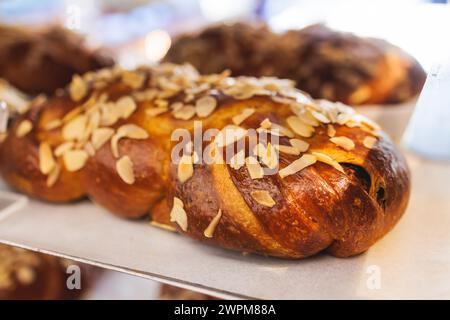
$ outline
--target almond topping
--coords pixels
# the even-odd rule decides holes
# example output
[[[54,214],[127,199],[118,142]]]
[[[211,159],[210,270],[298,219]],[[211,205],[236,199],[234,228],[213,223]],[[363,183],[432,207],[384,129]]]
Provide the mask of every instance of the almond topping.
[[[219,147],[224,147],[234,143],[235,142],[240,140],[247,134],[247,130],[244,129],[237,126],[231,125],[229,125],[225,127],[216,135],[214,142],[215,140],[215,144]]]
[[[246,165],[246,167],[250,175],[251,179],[259,179],[264,177],[264,171],[263,169],[257,160],[253,157],[247,157],[245,161]]]
[[[39,164],[41,173],[45,175],[49,174],[52,171],[56,164],[55,160],[54,160],[51,148],[49,144],[45,142],[41,142],[40,146],[39,147]]]
[[[302,140],[298,139],[290,139],[290,144],[295,148],[301,152],[305,152],[308,150],[309,146],[310,145],[306,142]]]
[[[271,126],[272,130],[277,130],[279,131],[281,135],[286,136],[290,138],[294,138],[295,134],[289,129],[285,127],[275,123],[272,123]]]
[[[330,121],[327,116],[322,113],[313,110],[312,112],[311,110],[311,115],[316,119],[322,123],[326,123],[324,124],[330,123]]]
[[[270,194],[268,191],[264,190],[257,190],[250,192],[251,197],[258,203],[264,206],[271,207],[273,207],[276,203],[270,195]]]
[[[173,112],[173,116],[177,119],[184,120],[188,120],[194,117],[196,113],[196,109],[194,106],[190,105],[186,105],[180,108],[180,109]]]
[[[92,145],[95,150],[99,150],[113,135],[114,134],[114,130],[110,128],[105,127],[103,128],[99,128],[95,129],[92,133],[91,140]]]
[[[331,138],[335,136],[336,135],[336,131],[333,125],[329,124],[327,126],[327,135]]]
[[[315,163],[317,160],[316,156],[308,154],[304,154],[304,155],[287,166],[279,171],[279,174],[281,178],[294,174]]]
[[[84,115],[79,115],[72,120],[65,124],[62,130],[62,134],[64,139],[67,140],[82,140],[86,128],[87,122],[87,117]]]
[[[240,150],[240,151],[234,154],[230,159],[230,164],[229,162],[230,167],[234,169],[235,170],[239,170],[245,163],[245,155],[244,150]]]
[[[116,102],[116,106],[115,104],[116,109],[115,111],[120,118],[126,119],[136,110],[137,106],[135,102],[131,96],[126,96],[119,98]]]
[[[301,153],[299,149],[292,146],[278,145],[273,146],[280,152],[282,153],[294,155],[298,155]]]
[[[270,129],[272,124],[270,120],[270,119],[267,118],[265,119],[261,122],[260,126],[265,129]]]
[[[170,216],[170,220],[171,222],[175,222],[179,225],[182,230],[186,232],[188,227],[188,224],[187,215],[184,209],[184,205],[181,199],[174,197],[172,211],[171,209]]]
[[[348,138],[343,136],[341,136],[337,137],[329,138],[331,139],[329,140],[338,146],[348,151],[352,150],[355,148],[355,144],[352,140]]]
[[[166,107],[155,107],[153,108],[149,108],[145,110],[146,114],[147,115],[151,117],[155,117],[168,111],[168,108]]]
[[[62,125],[62,121],[59,119],[55,119],[48,122],[44,125],[44,129],[47,130],[52,130],[57,128]]]
[[[211,221],[207,228],[204,231],[204,236],[208,238],[212,238],[215,230],[221,218],[222,214],[222,212],[220,208],[215,216]]]
[[[217,105],[217,102],[215,98],[211,96],[204,96],[196,101],[196,112],[199,117],[203,118],[207,117],[213,112]]]
[[[83,79],[78,75],[74,75],[72,79],[72,81],[69,86],[69,91],[71,99],[76,102],[82,99],[86,95],[87,91],[87,86]]]
[[[236,115],[232,118],[232,122],[236,125],[238,126],[239,125],[243,122],[255,112],[255,109],[251,108],[246,108],[245,110],[244,108],[240,114]]]
[[[122,156],[116,163],[116,169],[118,174],[123,181],[128,184],[132,184],[135,182],[135,178],[133,168],[133,164],[131,160],[128,156]]]
[[[180,160],[177,170],[178,180],[182,183],[183,183],[192,177],[194,172],[192,157],[193,156],[183,155]]]
[[[137,139],[147,139],[149,136],[146,130],[134,124],[126,124],[124,125],[123,125],[118,129],[116,134],[111,138],[111,147],[113,155],[117,158],[119,157],[118,143],[120,139],[124,138]]]
[[[57,157],[59,157],[63,155],[66,151],[70,150],[74,147],[75,143],[72,141],[68,141],[59,145],[54,151],[54,155]]]
[[[55,184],[58,179],[60,175],[61,170],[61,166],[58,164],[57,163],[53,169],[52,169],[47,177],[46,183],[47,187],[51,187]]]
[[[259,144],[255,146],[254,150],[253,150],[256,155],[261,158],[261,162],[271,169],[275,169],[278,165],[278,154],[276,150],[272,145],[273,144],[269,143],[268,144],[266,148],[262,143],[259,143]]]
[[[29,120],[22,120],[19,124],[16,130],[16,136],[20,138],[25,136],[26,135],[32,130],[33,126],[31,121]]]
[[[136,72],[128,71],[124,71],[122,74],[122,80],[124,84],[132,88],[133,89],[137,89],[141,88],[145,80],[145,76]]]
[[[291,116],[287,118],[287,122],[290,128],[297,134],[303,137],[311,137],[314,132],[314,128],[310,125],[304,123],[299,117],[295,116]]]
[[[329,156],[325,154],[317,152],[311,152],[312,155],[316,156],[317,160],[321,162],[325,163],[333,167],[339,171],[343,173],[344,173],[344,171],[341,165],[336,161]]]
[[[364,138],[363,143],[364,146],[369,149],[372,149],[375,144],[376,144],[377,140],[375,137],[368,136]]]
[[[79,170],[84,167],[89,157],[86,151],[82,150],[69,150],[64,153],[63,156],[65,167],[69,172],[74,172]]]

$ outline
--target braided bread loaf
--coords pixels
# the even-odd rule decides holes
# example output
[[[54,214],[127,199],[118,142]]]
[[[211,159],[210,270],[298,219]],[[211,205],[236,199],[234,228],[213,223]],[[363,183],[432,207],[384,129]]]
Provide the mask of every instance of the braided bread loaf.
[[[425,80],[425,74],[419,63],[412,57],[399,48],[383,40],[371,38],[364,38],[348,33],[334,31],[323,25],[314,25],[298,30],[291,30],[282,34],[275,34],[266,26],[260,24],[250,25],[240,23],[232,25],[219,25],[206,28],[198,34],[182,35],[176,38],[164,61],[177,63],[188,62],[192,64],[202,73],[212,73],[230,69],[233,75],[259,76],[272,76],[295,80],[298,88],[306,91],[314,97],[356,105],[375,103],[379,104],[403,102],[418,94],[422,88]]]
[[[178,231],[191,237],[225,248],[286,258],[306,257],[326,249],[334,255],[342,257],[354,255],[364,251],[393,227],[405,210],[409,196],[409,173],[406,163],[387,136],[371,121],[357,114],[349,106],[320,100],[316,101],[294,88],[291,81],[272,78],[230,78],[226,73],[201,76],[189,65],[164,64],[125,72],[117,67],[75,77],[65,92],[58,93],[46,102],[32,106],[28,112],[14,121],[6,138],[0,146],[0,171],[10,185],[36,198],[56,202],[72,201],[86,196],[121,217],[136,218],[149,214],[153,224]],[[185,140],[185,134],[191,135],[200,123],[204,134],[199,143]],[[206,138],[209,129],[218,129]]]

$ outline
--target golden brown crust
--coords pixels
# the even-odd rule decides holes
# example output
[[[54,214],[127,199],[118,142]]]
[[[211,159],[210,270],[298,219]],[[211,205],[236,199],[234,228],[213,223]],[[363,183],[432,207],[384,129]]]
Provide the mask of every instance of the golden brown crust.
[[[272,76],[296,80],[297,87],[316,97],[353,105],[397,103],[405,101],[419,93],[425,81],[425,73],[417,61],[399,48],[383,40],[358,37],[352,34],[334,31],[322,25],[314,25],[298,30],[291,30],[280,35],[272,33],[265,25],[253,26],[240,23],[233,25],[220,25],[207,28],[198,34],[179,36],[174,42],[164,61],[179,63],[190,62],[203,73],[215,73],[229,68],[233,75],[262,76]]]
[[[11,185],[32,196],[51,201],[71,201],[85,195],[120,216],[134,218],[150,213],[153,224],[171,227],[189,236],[220,247],[286,258],[303,258],[327,249],[335,256],[351,256],[364,251],[392,228],[404,212],[409,196],[409,172],[405,161],[385,134],[373,123],[344,105],[312,100],[306,95],[294,89],[289,81],[273,79],[229,78],[225,74],[201,76],[188,66],[163,65],[136,70],[133,74],[116,68],[85,76],[83,82],[75,80],[64,95],[53,97],[15,121],[6,139],[0,147],[0,169],[4,177]],[[221,162],[182,165],[171,161],[171,152],[178,142],[170,139],[175,129],[185,129],[192,135],[195,120],[201,121],[203,133],[208,129],[226,130],[234,122],[234,130],[244,130],[269,128],[274,136],[278,125],[282,133],[278,145],[295,150],[295,154],[280,152],[278,156],[279,168],[271,175],[252,177],[247,166],[237,167]],[[79,126],[82,137],[68,138],[67,129],[86,120],[89,124],[99,110],[101,122],[111,120],[111,110],[123,110],[124,105],[134,110],[125,116],[100,126],[113,132],[106,143],[81,161],[75,154],[87,155],[88,145],[92,143],[92,133],[97,127]],[[48,178],[56,164],[45,172],[49,156],[42,153],[42,144],[47,144],[55,162],[60,164],[61,172],[53,185],[48,185]],[[34,128],[21,138],[17,137],[17,127],[26,119],[32,122]],[[70,151],[58,156],[57,149],[71,139],[76,139]],[[261,167],[272,167],[265,154],[256,154]],[[48,130],[45,126],[56,119],[62,119],[59,127]],[[86,85],[88,89],[82,98],[73,98],[81,89]],[[297,149],[291,137],[307,146],[303,150]],[[297,169],[291,169],[306,159],[315,160]],[[80,165],[75,172],[67,172],[73,163]],[[202,142],[201,149],[212,145],[211,140]],[[210,115],[197,116],[193,113],[202,114],[212,106]],[[195,94],[206,82],[209,88]],[[250,149],[245,151],[246,158],[252,154]],[[131,129],[133,134],[119,134]],[[244,111],[249,115],[237,119]]]
[[[89,50],[84,43],[83,39],[67,30],[56,27],[49,28],[42,30],[30,30],[22,28],[0,25],[0,78],[4,78],[17,88],[28,94],[39,94],[44,93],[51,94],[58,88],[63,87],[69,83],[73,74],[82,73],[112,65],[113,60],[104,53],[98,50]]]
[[[78,298],[90,288],[98,272],[96,268],[51,256],[25,250],[1,244],[0,245],[0,300],[41,300],[74,299]],[[70,265],[76,265],[80,267],[81,275],[81,290],[68,290],[66,283],[67,277],[66,268]]]

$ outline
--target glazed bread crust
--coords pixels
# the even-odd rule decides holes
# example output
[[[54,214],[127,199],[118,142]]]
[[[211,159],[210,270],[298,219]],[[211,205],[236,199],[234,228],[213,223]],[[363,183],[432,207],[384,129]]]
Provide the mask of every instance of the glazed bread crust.
[[[277,79],[229,78],[226,74],[202,76],[189,66],[162,65],[130,72],[118,69],[109,69],[75,79],[66,91],[30,108],[28,112],[12,124],[8,135],[0,147],[0,170],[6,181],[18,190],[37,198],[54,202],[65,202],[87,197],[121,217],[134,218],[150,215],[153,224],[177,231],[191,237],[213,245],[244,252],[251,252],[285,258],[303,258],[325,250],[336,256],[343,257],[354,255],[366,250],[393,227],[405,211],[409,196],[409,171],[404,159],[387,136],[371,121],[357,114],[349,107],[324,101],[315,101],[293,87],[291,82]],[[210,164],[193,160],[184,166],[173,162],[171,152],[178,142],[170,139],[175,129],[185,129],[192,134],[194,130],[194,120],[201,121],[203,132],[212,127],[223,132],[227,127],[237,131],[266,128],[271,133],[267,136],[280,135],[275,174],[254,177],[244,163],[238,166],[216,161]],[[233,142],[220,150],[213,137],[200,147],[215,145],[215,154],[224,156],[228,147],[239,147]],[[266,159],[268,154],[257,154],[254,158],[258,160],[260,169],[272,166]],[[99,132],[110,134],[101,146],[97,145]],[[111,110],[123,110],[111,121]],[[248,150],[244,150],[245,158],[253,157]],[[246,117],[235,118],[247,112]],[[30,129],[24,130],[24,121]],[[280,132],[272,131],[276,125]],[[267,150],[274,146],[266,144]]]

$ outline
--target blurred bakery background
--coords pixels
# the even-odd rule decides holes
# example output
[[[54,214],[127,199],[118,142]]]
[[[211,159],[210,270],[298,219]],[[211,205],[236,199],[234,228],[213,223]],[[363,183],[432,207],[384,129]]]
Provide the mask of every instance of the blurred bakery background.
[[[228,68],[234,74],[289,76],[300,83],[300,88],[308,91],[315,96],[362,106],[361,112],[381,123],[398,143],[409,120],[427,73],[450,56],[450,44],[445,39],[450,26],[450,7],[445,0],[319,0],[131,0],[126,1],[112,0],[0,0],[0,79],[0,99],[17,107],[40,94],[48,94],[69,82],[73,74],[85,72],[118,63],[126,68],[162,61],[189,62],[201,70],[216,72]],[[203,299],[207,297],[166,287],[161,290],[159,283],[111,271],[97,271],[81,296],[48,295],[32,296],[42,298],[131,299],[180,298],[189,299]],[[29,282],[37,277],[41,281],[65,281],[61,277],[43,276],[42,270],[49,262],[43,258],[32,258],[28,255],[0,247],[0,299],[24,296],[8,296],[8,290],[16,284],[25,293]],[[402,72],[402,80],[392,86],[394,94],[386,94],[381,98],[372,98],[367,86],[361,87],[360,82],[376,77],[373,65],[387,53],[388,58],[401,57],[401,62],[409,66],[399,71],[386,70],[395,78]],[[336,69],[336,75],[326,72],[312,83],[308,73],[314,64],[327,67]],[[400,51],[384,42],[368,40],[364,37],[372,37],[384,40],[404,50]],[[307,66],[294,74],[291,67],[294,63]],[[341,88],[352,87],[351,95],[341,95]],[[335,32],[351,32],[356,38]],[[286,32],[289,30],[303,30],[301,34]],[[314,49],[313,59],[306,53]],[[319,54],[324,56],[322,60],[314,59]],[[253,26],[240,25],[244,22]],[[383,104],[390,107],[379,108]]]

